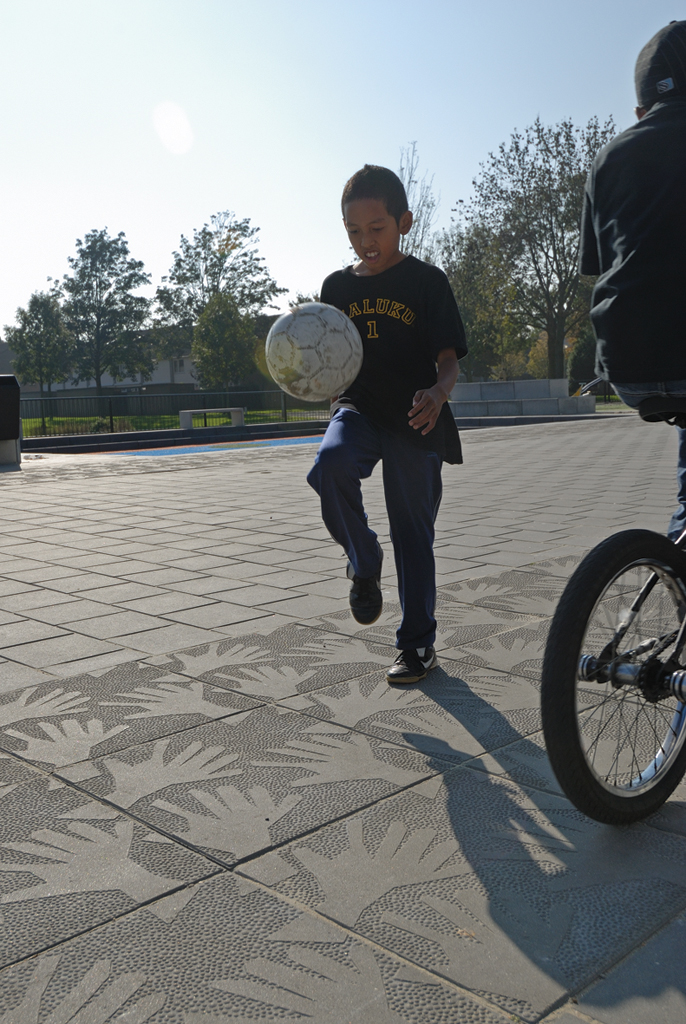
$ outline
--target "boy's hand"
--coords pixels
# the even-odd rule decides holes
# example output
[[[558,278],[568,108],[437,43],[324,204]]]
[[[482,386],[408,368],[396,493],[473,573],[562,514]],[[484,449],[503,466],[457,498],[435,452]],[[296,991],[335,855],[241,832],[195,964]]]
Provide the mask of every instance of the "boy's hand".
[[[408,414],[410,424],[414,430],[425,428],[421,430],[422,435],[426,435],[434,428],[441,409],[447,398],[447,393],[437,384],[429,389],[423,389],[416,392],[413,399],[413,406]]]

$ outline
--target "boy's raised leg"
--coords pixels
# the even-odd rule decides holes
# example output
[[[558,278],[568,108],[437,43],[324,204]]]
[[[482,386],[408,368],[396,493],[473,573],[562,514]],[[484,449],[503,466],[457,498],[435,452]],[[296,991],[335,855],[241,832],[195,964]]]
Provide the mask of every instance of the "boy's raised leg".
[[[366,417],[349,410],[339,410],[334,414],[317,454],[314,465],[307,478],[308,482],[320,496],[323,520],[332,537],[343,547],[349,559],[353,575],[363,580],[377,576],[380,570],[380,550],[376,534],[368,525],[361,494],[361,480],[369,477],[374,467],[381,457],[381,445],[378,433]]]

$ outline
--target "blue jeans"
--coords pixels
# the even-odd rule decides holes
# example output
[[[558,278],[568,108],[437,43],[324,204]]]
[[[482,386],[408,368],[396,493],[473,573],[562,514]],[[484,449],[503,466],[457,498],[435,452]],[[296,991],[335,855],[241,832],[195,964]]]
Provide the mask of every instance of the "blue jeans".
[[[335,413],[329,425],[307,480],[320,497],[323,520],[333,538],[344,548],[356,576],[367,577],[374,575],[379,567],[377,536],[368,525],[361,494],[361,480],[369,477],[378,461],[382,462],[384,492],[397,573],[402,617],[395,645],[402,650],[434,645],[436,630],[435,610],[436,592],[434,552],[434,524],[442,495],[441,460],[437,454],[421,448],[374,424],[365,415],[341,408]]]
[[[612,385],[619,397],[630,407],[637,408],[642,400],[652,397],[686,397],[686,379],[662,382],[616,384]],[[679,504],[670,521],[667,533],[670,540],[676,541],[686,527],[686,429],[677,427],[679,448],[678,453],[677,486],[677,497]]]

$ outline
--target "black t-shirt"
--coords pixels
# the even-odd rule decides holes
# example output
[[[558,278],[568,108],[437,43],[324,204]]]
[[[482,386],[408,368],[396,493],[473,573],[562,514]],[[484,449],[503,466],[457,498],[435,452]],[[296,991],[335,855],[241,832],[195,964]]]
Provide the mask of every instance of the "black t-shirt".
[[[448,279],[441,269],[407,255],[397,264],[379,274],[361,277],[353,274],[351,266],[331,274],[322,284],[321,301],[339,308],[351,318],[362,338],[364,350],[363,364],[357,379],[341,395],[374,422],[426,449],[434,451],[447,463],[461,463],[462,457],[458,433],[447,403],[443,406],[434,429],[424,436],[409,425],[408,415],[415,392],[437,384],[436,357],[442,349],[453,348],[458,358],[467,354],[464,328]]]
[[[594,288],[591,315],[598,341],[596,372],[615,383],[648,382],[686,379],[686,98],[656,103],[645,117],[613,140],[595,159],[587,182],[582,227],[580,270],[585,275],[600,275]]]

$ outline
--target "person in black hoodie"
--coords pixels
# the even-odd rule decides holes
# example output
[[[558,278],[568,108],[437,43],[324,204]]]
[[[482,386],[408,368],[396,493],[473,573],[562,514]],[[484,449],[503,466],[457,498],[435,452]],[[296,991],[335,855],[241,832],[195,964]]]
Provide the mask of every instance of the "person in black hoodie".
[[[610,142],[595,158],[587,182],[582,221],[580,273],[598,277],[593,291],[591,316],[597,339],[596,373],[611,382],[618,395],[633,408],[648,396],[686,396],[686,21],[674,21],[657,33],[640,52],[635,71],[637,122]],[[670,522],[667,535],[674,541],[686,526],[686,430],[679,428],[678,506]]]

